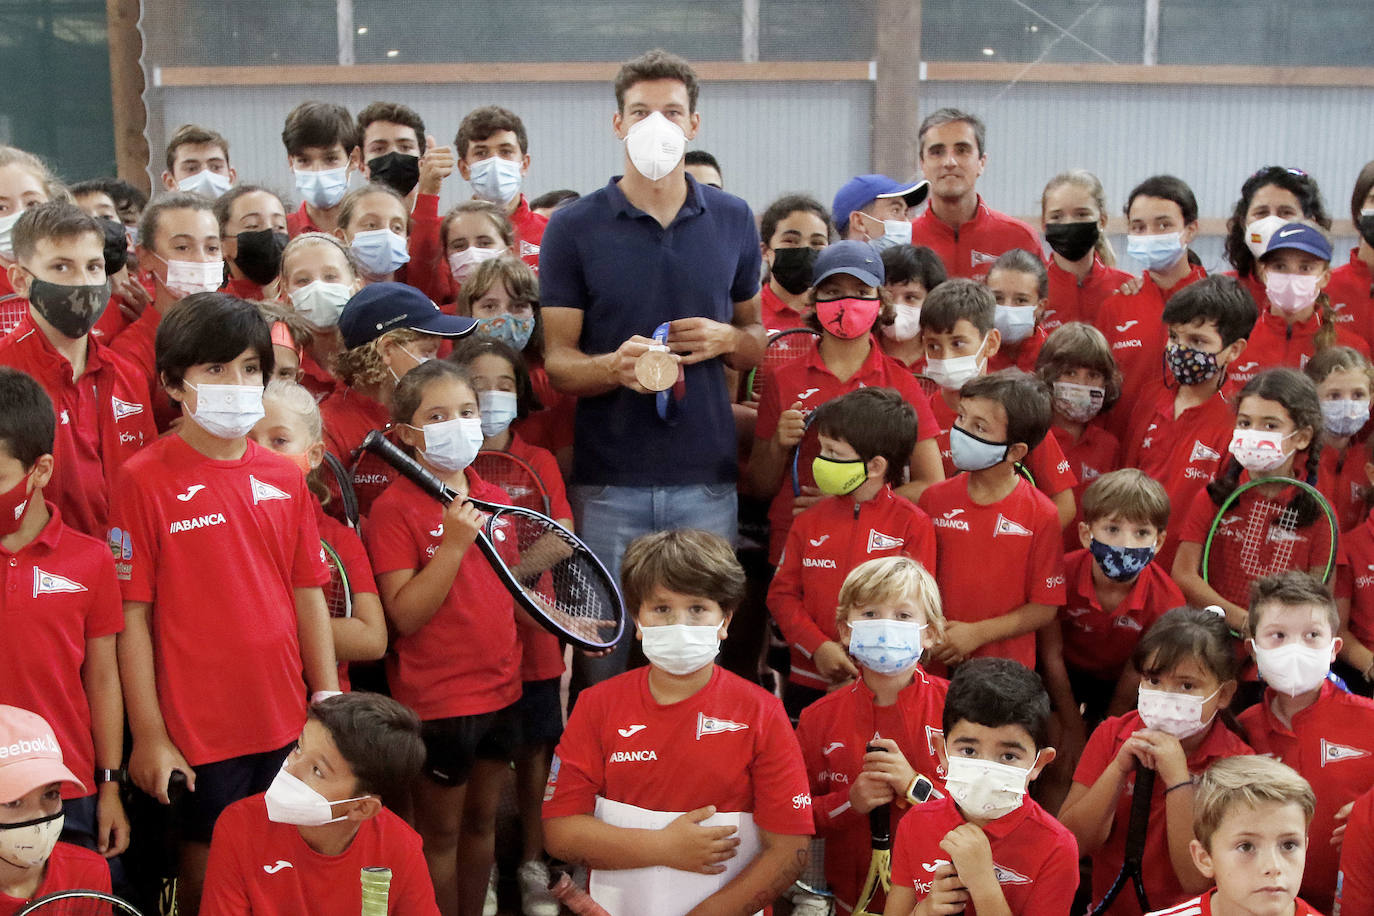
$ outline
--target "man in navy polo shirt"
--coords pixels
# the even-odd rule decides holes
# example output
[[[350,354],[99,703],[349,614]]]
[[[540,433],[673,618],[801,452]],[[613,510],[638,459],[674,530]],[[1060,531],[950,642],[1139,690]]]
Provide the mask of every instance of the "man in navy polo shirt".
[[[578,397],[571,496],[582,536],[615,575],[627,543],[639,535],[668,528],[696,527],[733,539],[736,532],[736,438],[725,366],[744,371],[759,362],[765,343],[758,299],[762,252],[753,215],[742,200],[701,184],[684,172],[684,146],[699,130],[697,77],[685,60],[659,50],[626,63],[617,74],[614,131],[626,143],[625,174],[557,211],[546,229],[540,254],[541,299],[548,373],[556,388]],[[636,362],[657,340],[667,346],[682,368],[676,385],[659,395],[645,390],[635,375]],[[589,684],[624,670],[631,636],[605,659],[578,659],[575,683]]]

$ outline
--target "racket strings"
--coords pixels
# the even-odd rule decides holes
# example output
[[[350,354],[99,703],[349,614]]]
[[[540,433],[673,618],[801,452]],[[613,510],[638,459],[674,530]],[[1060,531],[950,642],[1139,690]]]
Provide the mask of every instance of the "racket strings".
[[[513,530],[518,561],[510,568],[523,590],[560,626],[576,637],[602,644],[619,622],[619,602],[612,585],[595,559],[588,554],[565,529],[540,517],[520,512],[501,513],[493,522],[493,538],[499,550],[503,550],[501,531]]]
[[[1300,533],[1300,513],[1293,501],[1280,498],[1258,497],[1247,506],[1238,531],[1238,549],[1223,563],[1218,592],[1228,600],[1243,606],[1248,604],[1250,586],[1257,579],[1294,568],[1294,548],[1304,538]]]

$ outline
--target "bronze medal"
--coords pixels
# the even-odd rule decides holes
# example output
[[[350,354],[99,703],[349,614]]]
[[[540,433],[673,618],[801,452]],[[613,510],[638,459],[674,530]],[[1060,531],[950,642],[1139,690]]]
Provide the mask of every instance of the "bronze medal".
[[[665,391],[674,385],[677,380],[679,372],[679,363],[666,348],[646,350],[637,360],[635,366],[636,380],[646,389],[653,392]]]

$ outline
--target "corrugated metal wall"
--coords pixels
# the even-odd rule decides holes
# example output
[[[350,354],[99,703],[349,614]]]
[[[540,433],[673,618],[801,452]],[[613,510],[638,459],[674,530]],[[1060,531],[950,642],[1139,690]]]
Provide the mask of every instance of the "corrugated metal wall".
[[[1019,84],[1010,88],[986,83],[925,83],[920,106],[923,113],[948,104],[976,112],[987,122],[989,162],[979,188],[993,207],[1020,215],[1038,213],[1039,192],[1049,176],[1068,167],[1087,167],[1102,178],[1115,212],[1132,186],[1152,173],[1171,172],[1191,183],[1204,218],[1226,217],[1244,179],[1261,165],[1280,164],[1303,168],[1319,180],[1332,216],[1344,219],[1356,173],[1374,154],[1374,89]],[[450,143],[463,114],[481,104],[498,103],[517,111],[527,124],[533,161],[527,187],[534,194],[561,186],[590,191],[621,169],[621,152],[609,126],[615,103],[609,85],[571,84],[498,84],[162,89],[149,92],[155,159],[174,127],[189,120],[219,129],[230,139],[240,180],[262,182],[290,192],[291,179],[279,137],[285,114],[303,98],[330,98],[356,111],[377,98],[404,102],[418,110],[440,143]],[[696,144],[720,158],[728,187],[758,210],[784,191],[808,190],[827,202],[845,178],[869,170],[871,83],[825,83],[720,83],[704,86],[700,104],[704,122]],[[1209,267],[1220,262],[1220,243],[1205,239],[1195,246]],[[466,187],[456,178],[446,184],[445,204],[466,197]]]

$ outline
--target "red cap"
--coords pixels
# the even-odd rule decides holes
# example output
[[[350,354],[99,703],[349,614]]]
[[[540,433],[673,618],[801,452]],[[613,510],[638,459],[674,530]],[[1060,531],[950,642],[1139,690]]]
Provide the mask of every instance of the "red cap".
[[[0,705],[0,803],[16,800],[37,788],[56,782],[72,783],[85,791],[85,785],[62,763],[62,753],[52,729],[44,719],[35,713],[14,706]]]

